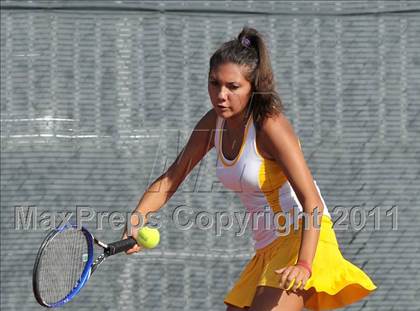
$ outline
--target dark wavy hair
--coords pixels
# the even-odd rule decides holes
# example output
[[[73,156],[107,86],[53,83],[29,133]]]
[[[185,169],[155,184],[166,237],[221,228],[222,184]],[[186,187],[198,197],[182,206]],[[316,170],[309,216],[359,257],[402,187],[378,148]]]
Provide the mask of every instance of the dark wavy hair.
[[[209,63],[209,76],[213,69],[222,64],[227,63],[233,63],[244,66],[243,75],[251,84],[251,90],[252,94],[248,103],[246,117],[248,117],[251,112],[258,129],[267,116],[284,112],[284,107],[278,93],[275,88],[275,81],[272,69],[268,50],[263,37],[256,29],[248,27],[244,27],[236,38],[222,44],[214,53],[211,57]]]

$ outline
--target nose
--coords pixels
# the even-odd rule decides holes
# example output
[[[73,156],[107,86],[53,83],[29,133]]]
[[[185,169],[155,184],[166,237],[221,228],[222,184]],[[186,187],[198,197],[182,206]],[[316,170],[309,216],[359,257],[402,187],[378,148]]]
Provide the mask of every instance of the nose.
[[[217,99],[220,101],[226,101],[227,97],[227,92],[226,88],[222,87],[220,87],[217,93]]]

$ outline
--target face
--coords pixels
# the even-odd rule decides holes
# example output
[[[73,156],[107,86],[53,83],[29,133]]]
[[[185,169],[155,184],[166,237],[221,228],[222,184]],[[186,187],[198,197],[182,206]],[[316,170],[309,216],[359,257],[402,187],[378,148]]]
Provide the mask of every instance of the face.
[[[225,119],[241,117],[246,111],[247,106],[251,93],[251,83],[246,80],[242,73],[243,66],[232,63],[226,63],[220,65],[212,70],[209,75],[208,86],[208,90],[212,105],[219,116]]]

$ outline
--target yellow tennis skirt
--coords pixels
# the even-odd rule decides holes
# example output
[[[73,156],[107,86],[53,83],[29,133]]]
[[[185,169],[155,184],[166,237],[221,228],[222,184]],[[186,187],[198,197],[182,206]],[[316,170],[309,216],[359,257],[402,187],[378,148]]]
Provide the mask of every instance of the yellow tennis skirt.
[[[343,257],[338,244],[331,219],[327,215],[322,215],[321,226],[318,244],[312,266],[312,273],[303,290],[311,290],[311,295],[305,301],[305,308],[312,310],[327,310],[342,307],[362,299],[376,289],[375,285],[366,273]],[[256,254],[245,267],[237,281],[224,299],[225,303],[242,308],[250,306],[258,286],[266,286],[279,288],[279,275],[274,271],[284,267],[296,264],[301,241],[302,230],[292,230],[288,235],[279,236],[275,241],[264,247],[256,250]],[[302,229],[302,219],[300,219],[298,228]]]

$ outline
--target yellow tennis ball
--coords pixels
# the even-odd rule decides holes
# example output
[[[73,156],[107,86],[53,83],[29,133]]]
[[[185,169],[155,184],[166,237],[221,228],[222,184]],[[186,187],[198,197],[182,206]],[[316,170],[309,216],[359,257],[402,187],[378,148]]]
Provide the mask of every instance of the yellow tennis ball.
[[[145,226],[139,229],[137,238],[137,242],[146,248],[152,248],[156,247],[159,243],[160,239],[160,234],[158,230],[157,229]]]

